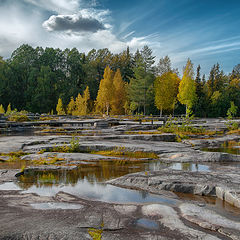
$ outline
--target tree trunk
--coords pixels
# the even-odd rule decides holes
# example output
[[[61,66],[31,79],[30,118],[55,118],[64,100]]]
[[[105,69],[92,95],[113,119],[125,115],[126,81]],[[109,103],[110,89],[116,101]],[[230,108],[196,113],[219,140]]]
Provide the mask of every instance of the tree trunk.
[[[162,106],[160,109],[160,117],[162,117]]]

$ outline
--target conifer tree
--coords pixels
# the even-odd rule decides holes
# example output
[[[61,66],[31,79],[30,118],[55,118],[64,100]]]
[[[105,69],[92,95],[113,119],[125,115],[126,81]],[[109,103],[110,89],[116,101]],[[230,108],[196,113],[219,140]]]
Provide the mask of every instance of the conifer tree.
[[[3,105],[1,103],[0,108],[0,114],[4,114],[5,112]]]
[[[183,76],[181,82],[180,80],[179,88],[178,99],[182,104],[186,105],[186,116],[188,112],[191,108],[192,108],[193,104],[196,99],[196,88],[195,83],[193,78],[194,76],[193,65],[190,59],[189,58],[185,67]]]
[[[107,116],[109,114],[110,106],[112,100],[113,94],[113,73],[109,66],[107,66],[104,71],[104,75],[102,80],[101,80],[100,84],[96,101],[96,110],[102,112],[106,112]]]
[[[58,102],[56,107],[57,115],[65,115],[65,110],[64,112],[62,100],[60,97],[58,100]]]
[[[83,115],[83,98],[80,93],[79,93],[75,101],[75,103],[76,107],[73,115],[77,115],[80,116],[78,115]]]
[[[111,109],[112,107],[111,113],[114,114],[119,115],[124,114],[124,105],[126,101],[126,93],[125,84],[123,80],[122,79],[120,69],[117,69],[113,79],[113,88],[114,92],[112,102],[112,104]]]
[[[67,108],[67,113],[70,115],[72,115],[75,110],[76,107],[75,102],[73,97],[71,97],[70,101]]]
[[[160,116],[162,116],[162,110],[173,110],[177,99],[178,89],[180,81],[180,80],[176,74],[177,73],[167,72],[159,76],[155,79],[154,85],[155,95],[155,103],[156,107],[160,110]]]
[[[89,112],[89,104],[90,96],[89,87],[87,86],[83,94],[83,112],[82,110],[83,115],[87,115]]]
[[[12,110],[11,109],[11,104],[9,102],[7,109],[6,114],[10,114]]]

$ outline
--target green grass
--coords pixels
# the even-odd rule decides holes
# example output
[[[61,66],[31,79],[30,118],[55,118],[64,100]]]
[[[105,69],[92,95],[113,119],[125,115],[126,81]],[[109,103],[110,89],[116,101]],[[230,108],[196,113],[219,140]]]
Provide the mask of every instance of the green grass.
[[[124,147],[120,147],[112,150],[98,151],[93,151],[90,153],[94,154],[98,154],[106,156],[122,157],[131,158],[137,158],[137,159],[141,158],[145,158],[158,159],[159,158],[157,154],[153,152],[135,151],[136,152],[127,151]]]

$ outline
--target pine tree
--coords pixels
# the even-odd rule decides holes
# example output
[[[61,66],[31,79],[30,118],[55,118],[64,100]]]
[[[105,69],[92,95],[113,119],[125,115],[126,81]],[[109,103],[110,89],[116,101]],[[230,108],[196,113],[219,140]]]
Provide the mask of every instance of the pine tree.
[[[75,110],[76,107],[75,102],[73,97],[71,97],[70,101],[67,108],[67,113],[70,115],[72,115]]]
[[[112,100],[113,94],[113,73],[109,66],[107,66],[104,71],[104,75],[102,80],[101,80],[100,84],[96,101],[96,110],[104,113],[106,111],[107,116],[109,114],[110,106]]]
[[[124,113],[124,105],[126,101],[126,93],[125,84],[123,80],[122,79],[120,69],[117,69],[113,79],[113,97],[111,105],[111,113],[117,115],[125,114]]]
[[[184,72],[183,77],[179,85],[179,88],[178,99],[182,104],[186,105],[186,116],[188,111],[189,110],[192,108],[193,104],[196,99],[196,88],[195,83],[193,78],[194,76],[193,65],[190,59],[188,59]]]
[[[58,102],[56,107],[57,115],[65,115],[65,110],[64,112],[62,100],[60,97],[58,100]]]
[[[176,74],[171,72],[167,72],[159,76],[155,79],[154,85],[155,95],[155,103],[156,107],[160,110],[160,117],[162,114],[162,110],[173,110],[177,99],[178,89],[180,81],[180,80]]]
[[[1,103],[0,108],[0,114],[4,114],[5,112],[3,105]]]
[[[7,109],[6,114],[10,114],[12,112],[11,108],[11,104],[9,102]]]

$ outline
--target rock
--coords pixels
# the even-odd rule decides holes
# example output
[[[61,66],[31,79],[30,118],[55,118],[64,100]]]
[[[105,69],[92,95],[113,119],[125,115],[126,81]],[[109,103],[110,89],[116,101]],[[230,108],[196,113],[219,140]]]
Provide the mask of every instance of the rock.
[[[164,190],[183,193],[189,193],[198,195],[209,196],[216,196],[237,207],[240,207],[240,184],[239,186],[240,178],[239,170],[232,167],[225,168],[221,168],[217,170],[210,172],[191,172],[168,169],[164,169],[159,171],[152,172],[147,175],[144,173],[138,173],[130,174],[123,176],[119,178],[108,181],[108,183],[118,186],[139,189],[146,191],[149,191],[153,193],[159,193]]]
[[[240,239],[240,222],[235,222],[237,221],[230,220],[218,214],[213,211],[206,208],[195,206],[197,205],[186,203],[184,203],[179,206],[181,211],[182,216],[189,221],[198,225],[201,227],[208,229],[212,231],[216,231],[221,233],[231,238],[232,239]]]

